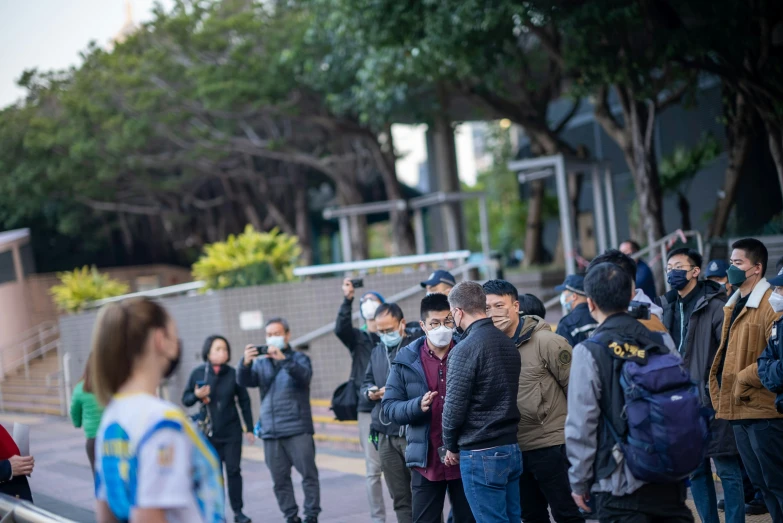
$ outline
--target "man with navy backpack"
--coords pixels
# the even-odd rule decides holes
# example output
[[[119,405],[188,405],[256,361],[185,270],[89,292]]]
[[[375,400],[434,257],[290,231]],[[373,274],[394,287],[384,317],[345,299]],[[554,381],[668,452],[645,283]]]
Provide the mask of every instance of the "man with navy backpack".
[[[686,503],[685,479],[702,461],[707,432],[706,421],[699,417],[700,404],[698,392],[692,384],[679,356],[667,349],[662,333],[650,331],[628,313],[633,287],[630,277],[620,266],[612,263],[600,263],[590,267],[585,280],[585,289],[591,314],[599,324],[592,337],[574,348],[568,398],[568,414],[565,431],[567,452],[571,465],[569,476],[574,500],[585,512],[590,510],[586,502],[595,495],[598,518],[603,523],[645,522],[676,523],[694,522]]]

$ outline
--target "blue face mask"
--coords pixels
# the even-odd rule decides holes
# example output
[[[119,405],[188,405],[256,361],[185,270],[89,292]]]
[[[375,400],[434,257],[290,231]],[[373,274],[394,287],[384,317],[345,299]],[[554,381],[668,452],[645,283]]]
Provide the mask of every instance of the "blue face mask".
[[[673,269],[668,273],[667,280],[669,284],[673,289],[678,291],[684,289],[688,285],[689,281],[687,277],[688,270],[678,269]]]
[[[388,348],[395,348],[401,343],[402,339],[402,335],[397,331],[393,331],[395,332],[380,334],[381,342]]]

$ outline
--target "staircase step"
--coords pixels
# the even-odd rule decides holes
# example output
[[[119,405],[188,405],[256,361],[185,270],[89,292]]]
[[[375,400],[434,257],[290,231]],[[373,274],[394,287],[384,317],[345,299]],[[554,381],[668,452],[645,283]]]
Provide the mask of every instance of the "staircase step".
[[[12,383],[14,384],[4,383],[0,387],[3,395],[13,394],[17,394],[37,396],[59,396],[60,392],[59,386],[49,386],[51,387],[42,386]]]
[[[58,416],[62,414],[59,406],[32,403],[28,401],[29,402],[3,402],[3,409],[8,412],[20,412],[27,413],[46,414]]]
[[[45,405],[54,405],[59,408],[61,401],[59,394],[56,396],[38,395],[16,394],[7,394],[3,393],[2,399],[4,403],[10,402],[11,403],[31,403]]]
[[[35,378],[25,379],[24,377],[18,378],[7,378],[2,383],[3,386],[7,385],[12,386],[24,386],[47,387],[58,387],[60,382],[58,378],[53,378],[47,381],[45,378]]]

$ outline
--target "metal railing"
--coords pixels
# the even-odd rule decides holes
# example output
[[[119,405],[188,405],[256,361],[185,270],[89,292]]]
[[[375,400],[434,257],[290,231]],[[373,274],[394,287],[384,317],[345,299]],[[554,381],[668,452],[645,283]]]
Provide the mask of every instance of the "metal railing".
[[[483,267],[488,269],[488,278],[493,279],[497,269],[497,261],[489,259],[478,262],[465,263],[449,271],[457,278],[461,276],[465,280],[469,272]],[[335,327],[335,322],[331,322],[291,341],[290,346],[297,347],[309,343],[316,339],[333,332]],[[421,284],[416,284],[388,298],[387,302],[397,302],[408,298],[422,292]],[[352,320],[357,320],[360,316],[360,311],[352,312]],[[415,258],[415,256],[409,258]]]
[[[74,521],[57,515],[37,507],[29,502],[8,496],[4,494],[0,494],[0,523],[78,523]]]
[[[206,285],[204,281],[196,281],[145,291],[137,292],[90,302],[85,308],[88,309],[98,308],[106,304],[120,301],[131,298],[144,296],[149,297],[161,297],[192,293],[201,289]]]
[[[23,355],[9,363],[5,363],[0,357],[0,379],[4,379],[9,374],[21,366],[24,366],[26,379],[30,379],[29,366],[30,362],[34,359],[45,355],[52,350],[57,349],[59,338],[59,327],[57,323],[49,321],[44,322],[33,328],[26,331],[27,338],[12,344],[8,344],[2,349],[3,351],[21,347]]]
[[[467,250],[449,252],[406,256],[400,256],[381,259],[377,259],[319,265],[295,268],[293,274],[300,277],[341,273],[352,271],[357,271],[390,267],[427,264],[448,261],[455,261],[459,263],[463,263],[470,257],[471,252]]]

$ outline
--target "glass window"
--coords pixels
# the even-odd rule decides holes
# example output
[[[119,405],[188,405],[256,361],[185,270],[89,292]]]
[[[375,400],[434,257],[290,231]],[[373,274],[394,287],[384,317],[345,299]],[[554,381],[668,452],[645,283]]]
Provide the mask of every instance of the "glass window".
[[[13,257],[13,252],[11,250],[0,253],[0,284],[16,281],[16,275]]]

